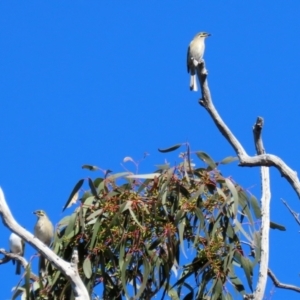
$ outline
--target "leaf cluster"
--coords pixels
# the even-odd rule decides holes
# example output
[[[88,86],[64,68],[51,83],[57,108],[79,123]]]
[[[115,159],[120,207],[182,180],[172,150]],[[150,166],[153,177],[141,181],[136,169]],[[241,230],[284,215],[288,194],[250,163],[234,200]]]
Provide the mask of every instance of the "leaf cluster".
[[[81,179],[75,186],[64,208],[78,195],[79,204],[72,214],[65,217],[60,221],[53,245],[53,251],[67,261],[71,260],[73,248],[78,249],[79,257],[78,270],[91,295],[101,291],[102,299],[122,299],[123,295],[130,299],[149,299],[158,294],[163,298],[167,295],[173,299],[233,299],[232,293],[246,294],[246,288],[240,278],[246,278],[249,290],[252,290],[253,268],[260,260],[260,245],[256,222],[260,217],[259,205],[256,199],[230,178],[224,177],[218,168],[220,163],[216,163],[205,152],[196,152],[196,156],[206,163],[206,167],[195,169],[190,157],[189,149],[181,155],[182,161],[178,166],[160,165],[154,173],[141,176],[126,172],[115,174],[110,173],[102,177],[87,180],[89,186],[88,190],[83,190],[85,180]],[[47,279],[39,282],[39,287],[36,291],[35,299],[73,299],[72,290],[69,283],[60,271],[49,265]],[[223,160],[223,164],[231,162],[234,158],[229,157]],[[167,148],[160,152],[168,152]]]

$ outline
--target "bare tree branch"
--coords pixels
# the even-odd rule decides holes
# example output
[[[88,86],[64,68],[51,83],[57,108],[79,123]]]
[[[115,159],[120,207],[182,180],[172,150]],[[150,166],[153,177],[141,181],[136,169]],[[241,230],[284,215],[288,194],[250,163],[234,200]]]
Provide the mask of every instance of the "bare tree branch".
[[[259,266],[258,280],[256,288],[254,294],[254,299],[263,299],[267,282],[268,267],[269,257],[269,241],[270,219],[270,202],[271,198],[269,168],[262,165],[261,170],[262,191],[261,202],[261,217],[262,221],[261,226],[261,258]],[[254,141],[256,149],[258,155],[264,154],[265,152],[261,135],[262,130],[263,126],[263,119],[259,116],[253,128]]]
[[[276,287],[284,289],[292,290],[297,292],[300,293],[300,287],[294,286],[289,284],[285,284],[280,282],[279,281],[276,277],[274,273],[269,269],[268,272],[268,274],[271,279]]]
[[[7,204],[2,190],[0,187],[0,215],[2,218],[3,224],[15,233],[32,246],[37,250],[58,269],[70,280],[74,293],[76,300],[85,300],[90,299],[88,292],[80,277],[78,273],[77,268],[73,268],[71,264],[65,261],[58,256],[49,248],[32,234],[19,225],[13,217]]]
[[[202,94],[202,99],[199,100],[199,103],[206,108],[206,109],[211,116],[216,125],[222,134],[232,146],[238,157],[240,162],[239,166],[247,166],[251,167],[258,166],[264,166],[268,167],[273,166],[277,168],[281,174],[291,185],[297,194],[300,199],[300,184],[299,179],[296,172],[286,165],[283,160],[276,156],[271,154],[263,154],[256,156],[250,157],[246,152],[240,143],[237,139],[232,133],[222,119],[213,105],[208,85],[206,78],[207,76],[207,72],[205,68],[205,63],[203,60],[198,66],[197,72],[199,77]]]

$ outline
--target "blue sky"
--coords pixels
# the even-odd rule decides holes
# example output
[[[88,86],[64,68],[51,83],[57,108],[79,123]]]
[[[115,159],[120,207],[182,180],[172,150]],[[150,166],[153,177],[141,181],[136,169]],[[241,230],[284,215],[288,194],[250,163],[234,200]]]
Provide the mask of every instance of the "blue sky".
[[[185,62],[188,43],[197,32],[204,31],[212,33],[206,44],[205,60],[209,73],[208,79],[214,103],[222,117],[249,153],[255,155],[251,129],[258,115],[265,118],[263,137],[267,152],[278,155],[295,170],[300,170],[298,132],[300,127],[299,102],[300,38],[300,1],[134,1],[62,1],[40,2],[0,1],[0,136],[1,140],[0,183],[14,216],[20,224],[31,230],[35,222],[34,209],[44,209],[55,224],[63,217],[61,210],[76,182],[81,178],[101,175],[80,169],[83,164],[91,164],[117,172],[124,171],[122,160],[127,155],[139,161],[145,152],[151,154],[140,164],[139,172],[151,172],[166,159],[173,163],[179,162],[178,154],[158,153],[157,148],[164,148],[180,142],[189,142],[193,151],[202,150],[219,160],[234,153],[203,108],[198,105],[199,94],[190,92]],[[286,226],[287,232],[271,231],[270,266],[281,281],[299,286],[299,227],[279,200],[285,198],[295,211],[300,212],[298,196],[277,171],[271,169],[272,202],[271,207],[271,219]],[[222,167],[223,175],[232,177],[260,199],[259,168],[240,168],[234,165]],[[0,282],[1,300],[10,298],[10,289],[18,280],[10,263],[1,267],[1,274],[7,274]],[[266,292],[266,299],[298,299],[295,293],[276,289],[269,283]],[[1,225],[1,247],[7,247],[9,231]],[[135,172],[133,165],[126,163],[125,167]],[[27,258],[35,252],[28,249]]]

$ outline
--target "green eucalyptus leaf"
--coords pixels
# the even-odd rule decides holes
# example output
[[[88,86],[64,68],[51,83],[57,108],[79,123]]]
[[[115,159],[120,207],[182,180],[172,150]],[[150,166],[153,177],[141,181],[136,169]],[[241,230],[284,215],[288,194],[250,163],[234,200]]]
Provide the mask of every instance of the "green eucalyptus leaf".
[[[187,256],[185,252],[184,246],[183,233],[184,235],[185,225],[185,219],[183,219],[179,222],[178,227],[179,236],[181,251],[182,249],[182,253],[187,259]]]
[[[114,181],[115,180],[119,178],[125,177],[133,174],[130,172],[120,172],[122,173],[117,173],[113,175],[108,176],[107,179],[108,180]]]
[[[92,267],[91,262],[89,256],[87,256],[84,261],[83,264],[83,270],[86,277],[86,278],[90,279],[88,278],[91,278],[92,274]]]
[[[73,189],[63,209],[63,211],[67,208],[69,204],[73,199],[74,195],[79,191],[82,186],[84,182],[84,179],[80,179],[82,180],[79,180]]]
[[[156,165],[154,166],[160,170],[166,170],[170,168],[170,164],[168,163],[161,165]]]
[[[143,231],[144,229],[144,228],[138,220],[135,214],[131,208],[129,208],[129,211],[131,215],[134,220]]]
[[[176,150],[184,144],[177,144],[175,145],[174,145],[168,148],[162,149],[158,149],[159,152],[164,153],[171,152]]]
[[[253,272],[253,268],[252,263],[247,257],[241,256],[241,264],[244,270],[247,280],[249,286],[251,290],[252,292],[253,290],[252,284]]]
[[[59,279],[61,275],[61,271],[57,270],[56,270],[55,274],[51,283],[52,285],[52,286],[56,284],[58,279]]]
[[[197,151],[199,152],[196,152],[197,157],[201,160],[205,162],[212,170],[216,168],[217,166],[217,165],[214,161],[207,153],[201,151]]]
[[[126,176],[126,178],[135,179],[153,179],[157,178],[162,174],[158,173],[151,173],[149,174],[135,174]]]
[[[239,194],[239,203],[242,208],[243,215],[242,216],[245,214],[252,226],[253,224],[253,219],[250,211],[249,202],[247,195],[242,189],[243,188],[239,187],[238,196]]]
[[[176,227],[181,220],[182,220],[183,216],[185,216],[185,214],[184,210],[178,210],[177,214],[176,212],[175,221],[175,222]]]
[[[238,193],[234,185],[230,179],[226,178],[225,179],[226,184],[232,195],[234,202],[233,212],[234,216],[233,215],[234,219],[237,215],[238,206],[239,200]]]
[[[64,236],[69,238],[69,239],[73,237],[74,237],[76,229],[75,228],[79,226],[76,226],[77,217],[77,213],[75,211],[70,217],[68,226],[67,227],[65,231]]]
[[[260,206],[257,199],[252,195],[250,198],[250,200],[251,206],[254,212],[256,218],[259,219],[261,218],[261,211]]]
[[[82,169],[86,169],[91,171],[95,171],[99,170],[99,167],[91,165],[86,164],[82,166]]]
[[[260,262],[261,258],[261,233],[260,231],[256,231],[253,233],[254,249],[252,251],[254,250],[255,259],[253,263],[253,267],[258,263]]]
[[[228,164],[234,161],[237,161],[238,159],[238,157],[229,156],[225,158],[219,163],[222,164]]]
[[[92,220],[96,218],[104,212],[105,211],[101,208],[102,209],[99,209],[95,211],[86,218],[87,222],[88,221]]]
[[[102,178],[96,178],[93,182],[94,186],[97,188],[98,188],[100,184],[104,179]]]
[[[93,179],[88,178],[88,182],[92,195],[96,198],[98,198],[97,190],[96,189],[92,180]]]
[[[91,242],[90,240],[89,248],[90,250],[94,249],[96,241],[97,235],[98,237],[98,232],[101,225],[101,219],[99,218],[97,218],[97,220],[93,226],[92,235]]]
[[[140,286],[138,291],[134,298],[136,299],[140,299],[139,298],[144,291],[147,284],[148,284],[148,280],[147,280],[150,274],[151,269],[150,266],[150,265],[146,257],[144,257],[143,260],[143,265],[144,269],[143,274],[143,278],[142,285]]]
[[[212,296],[211,300],[218,300],[220,296],[222,293],[223,286],[220,278],[216,278],[215,282],[213,284],[213,289]]]
[[[277,223],[275,223],[271,221],[270,222],[270,228],[273,229],[277,229],[281,231],[286,231],[286,230],[285,226],[281,225]]]
[[[121,271],[121,280],[124,291],[128,299],[132,299],[131,298],[128,292],[127,287],[127,268],[131,262],[132,256],[132,254],[130,253],[126,255],[124,261],[123,260],[123,265]]]
[[[241,223],[236,219],[235,220],[235,225],[234,230],[237,234],[239,230],[240,232],[241,230],[241,232],[247,239],[250,243],[252,243],[252,239],[249,235],[244,229]]]

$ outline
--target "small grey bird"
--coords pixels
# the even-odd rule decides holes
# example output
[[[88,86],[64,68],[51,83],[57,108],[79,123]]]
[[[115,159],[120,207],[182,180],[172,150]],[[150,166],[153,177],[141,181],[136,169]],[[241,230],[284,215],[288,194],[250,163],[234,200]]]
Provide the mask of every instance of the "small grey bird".
[[[37,210],[33,212],[38,218],[37,222],[35,225],[34,229],[34,233],[35,237],[36,237],[45,244],[45,245],[50,246],[54,234],[53,233],[54,229],[52,224],[45,212],[42,210]],[[45,269],[45,259],[42,257],[40,257],[39,266],[40,272],[43,272]]]
[[[187,53],[187,72],[191,74],[190,81],[190,90],[194,91],[198,91],[196,76],[197,71],[196,73],[197,66],[202,60],[204,54],[205,48],[205,38],[209,36],[210,36],[210,34],[205,32],[201,32],[197,34],[196,34],[193,40],[190,42]]]
[[[15,254],[22,256],[24,255],[24,251],[25,245],[24,241],[17,235],[15,233],[11,233],[9,240],[10,251]],[[21,264],[18,260],[16,263],[16,274],[19,275],[21,274]],[[15,260],[11,260],[13,261],[13,264],[15,264]]]

